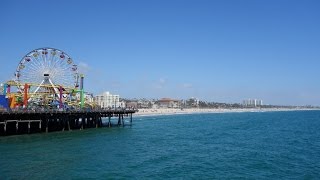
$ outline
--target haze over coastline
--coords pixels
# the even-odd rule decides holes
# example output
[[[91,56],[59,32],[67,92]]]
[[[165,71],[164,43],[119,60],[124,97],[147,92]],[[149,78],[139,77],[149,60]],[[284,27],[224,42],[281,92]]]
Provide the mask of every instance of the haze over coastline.
[[[22,57],[33,49],[47,46],[64,50],[72,57],[86,76],[85,80],[86,90],[98,94],[106,90],[127,98],[155,98],[168,97],[185,99],[191,97],[196,97],[203,100],[222,102],[240,102],[244,99],[251,98],[263,99],[267,104],[296,105],[320,105],[320,60],[320,23],[319,1],[239,1],[116,1],[34,1],[12,1],[6,0],[0,2],[0,61],[1,65],[0,82],[4,82],[13,78],[14,71]]]

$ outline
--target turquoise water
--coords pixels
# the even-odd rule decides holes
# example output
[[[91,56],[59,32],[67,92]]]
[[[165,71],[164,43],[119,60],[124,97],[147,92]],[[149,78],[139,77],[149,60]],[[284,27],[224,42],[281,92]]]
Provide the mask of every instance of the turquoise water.
[[[296,112],[237,113],[218,114],[179,115],[156,117],[135,117],[133,127],[91,129],[80,131],[49,133],[16,136],[0,137],[0,179],[100,179],[219,179],[223,178],[244,179],[320,179],[320,111],[302,111]]]

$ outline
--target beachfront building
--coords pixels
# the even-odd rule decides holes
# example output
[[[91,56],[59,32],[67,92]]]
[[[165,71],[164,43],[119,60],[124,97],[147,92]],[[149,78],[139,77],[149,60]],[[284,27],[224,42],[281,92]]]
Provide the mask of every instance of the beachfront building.
[[[119,101],[120,97],[119,95],[114,95],[109,92],[105,92],[100,95],[95,96],[94,100],[96,104],[97,104],[102,108],[110,108],[121,107],[120,100]]]
[[[244,100],[243,103],[244,106],[252,107],[256,107],[261,106],[263,105],[263,101],[258,99],[246,99],[248,100]]]
[[[154,109],[158,108],[158,105],[156,103],[157,100],[149,100],[144,98],[142,99],[134,99],[130,100],[128,99],[124,100],[126,104],[126,107],[129,108],[144,109],[148,109],[152,108]]]
[[[158,99],[157,103],[160,109],[161,108],[180,108],[181,106],[181,102],[178,100],[176,100],[168,98],[163,98],[159,100]]]
[[[186,107],[195,108],[199,107],[199,102],[200,102],[198,98],[192,97],[187,100],[185,102]]]
[[[138,107],[138,102],[132,101],[127,101],[125,105],[127,108],[132,108],[137,109]]]

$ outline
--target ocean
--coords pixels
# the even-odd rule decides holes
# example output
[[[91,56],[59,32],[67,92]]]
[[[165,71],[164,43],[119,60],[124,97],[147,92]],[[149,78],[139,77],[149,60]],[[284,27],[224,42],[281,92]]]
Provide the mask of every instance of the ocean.
[[[178,115],[145,117],[134,117],[133,126],[77,130],[71,131],[0,137],[0,179],[320,179],[320,111],[294,111],[289,112],[237,113],[205,114]]]

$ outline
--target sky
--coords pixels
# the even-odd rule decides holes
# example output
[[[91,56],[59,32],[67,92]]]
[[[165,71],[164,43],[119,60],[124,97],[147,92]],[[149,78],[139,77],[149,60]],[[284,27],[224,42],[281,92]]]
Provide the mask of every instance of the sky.
[[[52,1],[32,0],[1,0],[0,5],[0,83],[12,79],[16,68],[20,61],[28,52],[41,47],[52,47],[62,50],[71,56],[78,65],[81,72],[85,74],[85,90],[97,94],[107,91],[125,98],[159,98],[168,97],[178,99],[196,97],[202,100],[219,102],[238,103],[250,98],[262,99],[265,104],[288,105],[320,105],[320,1],[316,0],[173,0],[59,0]]]

